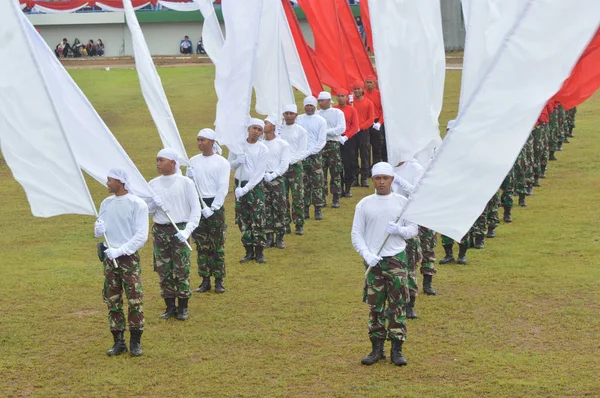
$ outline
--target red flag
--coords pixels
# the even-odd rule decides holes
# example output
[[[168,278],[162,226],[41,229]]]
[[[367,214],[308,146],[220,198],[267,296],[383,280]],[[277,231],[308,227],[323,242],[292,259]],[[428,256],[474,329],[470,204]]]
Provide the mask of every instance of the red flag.
[[[343,34],[347,41],[348,47],[352,52],[354,58],[358,65],[363,83],[368,75],[376,75],[373,65],[360,35],[357,24],[349,4],[347,0],[337,0],[338,18],[343,29]]]
[[[568,110],[579,105],[591,96],[600,86],[600,30],[599,28],[594,37],[582,55],[572,71],[570,77],[564,82],[562,87],[555,95],[551,101],[556,101],[561,103],[564,108]]]
[[[368,0],[362,0],[360,3],[360,11],[362,23],[366,33],[367,45],[371,52],[374,53],[374,50],[372,36],[372,32],[370,18],[370,13],[369,9]]]

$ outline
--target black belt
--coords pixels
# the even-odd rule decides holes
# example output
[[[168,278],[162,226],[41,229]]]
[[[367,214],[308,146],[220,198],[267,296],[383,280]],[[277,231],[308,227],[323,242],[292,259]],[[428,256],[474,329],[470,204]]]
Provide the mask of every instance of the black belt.
[[[214,200],[214,196],[213,198],[202,198],[202,199],[208,208],[209,207],[212,205],[212,204]]]
[[[241,185],[240,182],[238,179],[235,179],[235,185],[243,188],[244,186],[245,188],[245,184],[246,186],[248,182],[247,180],[245,181],[241,181]]]

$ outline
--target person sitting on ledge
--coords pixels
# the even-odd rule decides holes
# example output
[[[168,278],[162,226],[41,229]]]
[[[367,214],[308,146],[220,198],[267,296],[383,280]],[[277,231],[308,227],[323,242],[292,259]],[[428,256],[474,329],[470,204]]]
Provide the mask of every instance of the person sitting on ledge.
[[[192,42],[190,41],[188,36],[186,35],[182,41],[180,43],[180,53],[183,54],[192,54]]]

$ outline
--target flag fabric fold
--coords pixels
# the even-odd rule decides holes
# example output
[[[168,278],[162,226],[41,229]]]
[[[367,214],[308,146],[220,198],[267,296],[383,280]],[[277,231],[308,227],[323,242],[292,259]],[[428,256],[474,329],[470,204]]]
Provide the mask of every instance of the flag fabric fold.
[[[199,9],[203,16],[204,20],[202,31],[202,35],[205,51],[206,49],[207,54],[215,65],[217,64],[221,52],[224,45],[224,37],[217,17],[215,11],[213,3],[211,0],[193,0],[196,5]]]

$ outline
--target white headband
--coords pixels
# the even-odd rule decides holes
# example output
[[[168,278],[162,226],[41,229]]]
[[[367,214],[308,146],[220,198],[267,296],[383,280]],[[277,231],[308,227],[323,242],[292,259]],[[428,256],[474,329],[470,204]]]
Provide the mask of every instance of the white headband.
[[[304,98],[304,106],[311,105],[316,107],[317,105],[317,100],[315,97],[311,96]]]
[[[295,113],[297,114],[298,112],[297,105],[295,104],[288,104],[283,107],[283,113],[288,112]]]
[[[385,162],[381,162],[377,163],[373,166],[371,175],[374,176],[379,175],[383,175],[394,176],[394,173],[393,168],[389,163]]]
[[[107,177],[118,180],[121,182],[126,186],[128,183],[128,178],[127,174],[124,170],[115,168],[115,169],[108,170]]]
[[[255,118],[250,118],[248,125],[248,128],[255,125],[259,126],[264,129],[264,123],[261,119]]]
[[[165,148],[161,150],[160,150],[157,156],[163,158],[175,161],[176,174],[180,174],[181,175],[182,173],[180,169],[180,165],[178,159],[178,155],[176,151],[170,148]]]

